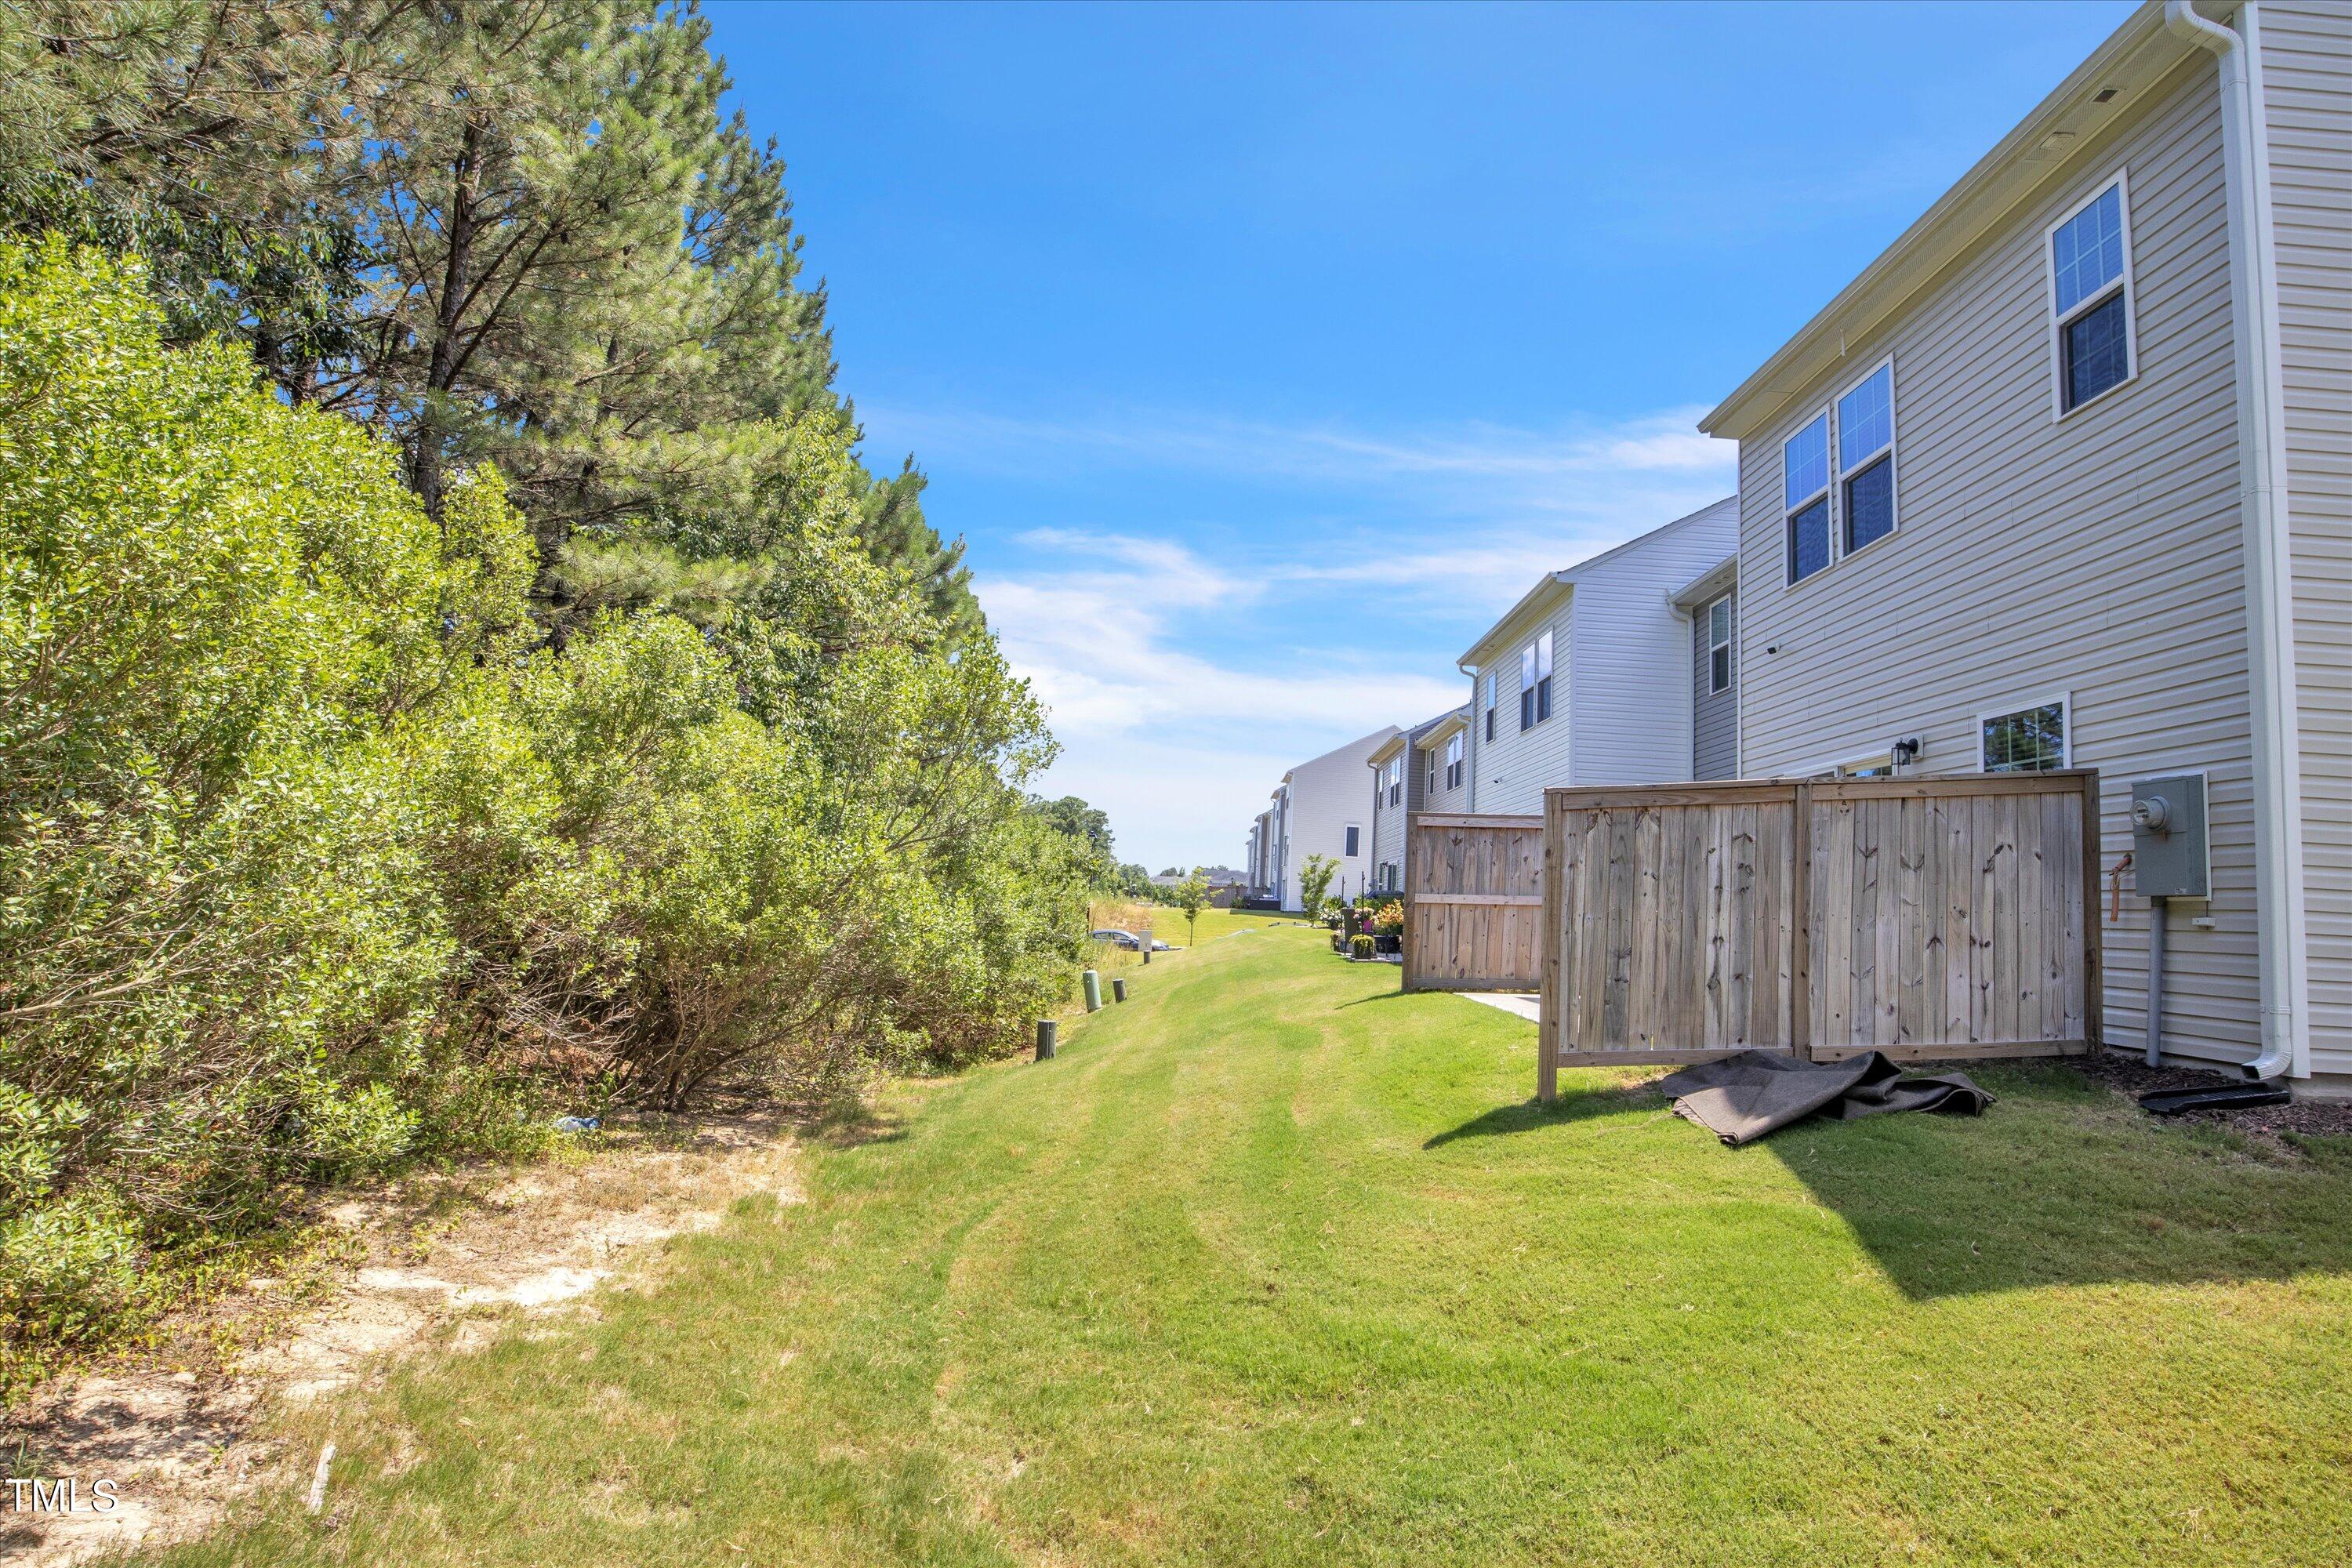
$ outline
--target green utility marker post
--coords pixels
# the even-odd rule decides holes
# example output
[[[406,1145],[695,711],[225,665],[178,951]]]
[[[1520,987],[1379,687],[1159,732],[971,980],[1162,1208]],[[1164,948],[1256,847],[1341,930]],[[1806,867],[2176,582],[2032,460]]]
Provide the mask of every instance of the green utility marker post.
[[[1123,1004],[1128,998],[1128,983],[1124,977],[1115,977],[1112,983],[1114,1000]]]
[[[1035,1061],[1053,1060],[1056,1055],[1058,1026],[1057,1021],[1050,1019],[1039,1019],[1035,1026]]]
[[[1095,969],[1087,969],[1081,973],[1086,1009],[1089,1013],[1100,1010],[1102,1005],[1099,974]]]

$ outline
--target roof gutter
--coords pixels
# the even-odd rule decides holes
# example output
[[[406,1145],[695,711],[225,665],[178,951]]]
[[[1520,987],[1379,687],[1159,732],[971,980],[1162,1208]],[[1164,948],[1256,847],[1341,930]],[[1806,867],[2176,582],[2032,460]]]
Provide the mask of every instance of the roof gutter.
[[[2300,756],[2279,308],[2266,122],[2256,5],[2250,0],[2239,7],[2235,29],[2207,19],[2187,0],[2166,0],[2168,28],[2218,57],[2222,110],[2234,319],[2244,585],[2247,603],[2261,1009],[2261,1049],[2245,1069],[2252,1079],[2307,1075],[2309,1056],[2307,935],[2302,858]]]

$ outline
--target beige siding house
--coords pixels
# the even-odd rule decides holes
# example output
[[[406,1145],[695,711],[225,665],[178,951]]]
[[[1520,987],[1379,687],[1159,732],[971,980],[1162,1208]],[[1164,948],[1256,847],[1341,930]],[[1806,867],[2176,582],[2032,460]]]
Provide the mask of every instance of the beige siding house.
[[[1702,423],[1740,444],[1738,751],[1744,774],[2096,766],[2103,775],[2105,874],[2119,878],[2123,918],[2105,928],[2107,1043],[2141,1044],[2151,906],[2122,868],[2133,780],[2201,770],[2210,796],[2211,899],[2168,905],[2164,1050],[2179,1057],[2286,1072],[2319,1090],[2352,1083],[2352,6],[2336,0],[2265,0],[2258,5],[2145,5],[2011,135]],[[2236,120],[2225,81],[2250,66]]]
[[[1688,617],[1671,602],[1674,594],[1739,545],[1739,501],[1728,498],[1569,568],[1548,574],[1459,658],[1458,667],[1472,679],[1464,809],[1485,814],[1536,814],[1549,786],[1675,782],[1693,776],[1692,634]]]

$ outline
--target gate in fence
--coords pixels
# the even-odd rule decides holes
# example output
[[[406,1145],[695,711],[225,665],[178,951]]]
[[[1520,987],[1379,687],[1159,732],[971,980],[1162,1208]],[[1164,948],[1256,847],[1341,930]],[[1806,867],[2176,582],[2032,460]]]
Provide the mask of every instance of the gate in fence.
[[[1542,998],[1539,1097],[1553,1098],[1559,1066],[1689,1062],[1757,1047],[1826,1060],[1876,1048],[1900,1060],[2081,1053],[2100,1036],[2097,773],[2089,770],[2032,774],[1728,783],[1549,790],[1542,826],[1538,963]],[[1420,902],[1454,877],[1452,840],[1425,858]],[[1458,837],[1507,818],[1427,818]],[[1421,968],[1433,986],[1457,966],[1432,956]],[[1407,942],[1407,983],[1416,968]]]
[[[1544,817],[1416,813],[1408,816],[1406,832],[1402,988],[1411,990],[1536,990],[1540,972],[1543,901]]]

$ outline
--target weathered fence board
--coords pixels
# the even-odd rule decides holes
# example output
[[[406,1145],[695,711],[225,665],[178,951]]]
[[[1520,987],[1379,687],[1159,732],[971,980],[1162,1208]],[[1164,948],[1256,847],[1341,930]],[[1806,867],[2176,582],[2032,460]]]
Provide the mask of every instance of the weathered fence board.
[[[1404,989],[1526,990],[1538,988],[1542,951],[1544,869],[1543,818],[1533,816],[1468,816],[1458,814],[1408,814],[1406,830],[1402,984]]]
[[[2099,1037],[2096,773],[2074,770],[2035,774],[1704,784],[1547,792],[1541,891],[1542,1095],[1551,1095],[1559,1065],[1701,1061],[1754,1047],[1829,1060],[1873,1049],[1906,1060],[2077,1053]]]

